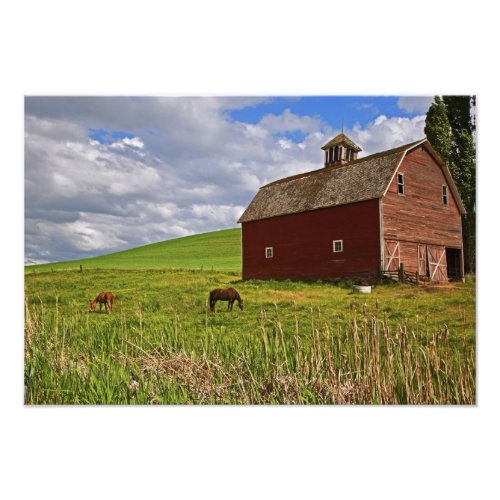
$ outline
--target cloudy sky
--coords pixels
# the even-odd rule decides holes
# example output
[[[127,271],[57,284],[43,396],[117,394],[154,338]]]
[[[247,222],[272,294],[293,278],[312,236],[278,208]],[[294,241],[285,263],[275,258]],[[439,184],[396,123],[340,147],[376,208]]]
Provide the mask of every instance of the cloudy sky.
[[[345,133],[364,149],[360,157],[422,138],[426,111],[432,101],[432,97],[319,97],[52,97],[30,96],[25,98],[25,263],[68,260],[108,253],[173,238],[220,229],[237,227],[237,220],[260,186],[275,179],[321,167],[323,159],[321,146],[339,132],[343,123]]]

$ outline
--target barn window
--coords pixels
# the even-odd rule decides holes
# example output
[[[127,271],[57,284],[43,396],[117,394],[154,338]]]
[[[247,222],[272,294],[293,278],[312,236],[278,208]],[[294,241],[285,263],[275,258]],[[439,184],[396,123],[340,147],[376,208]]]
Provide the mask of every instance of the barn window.
[[[338,252],[342,252],[343,250],[343,240],[334,240],[333,243],[333,252],[337,253]]]
[[[272,258],[273,256],[273,247],[266,247],[265,252],[266,259],[267,258]]]
[[[400,173],[398,173],[398,178],[397,176],[398,182],[398,194],[403,195],[404,195],[405,190],[404,181],[404,174]]]
[[[447,206],[448,204],[448,189],[446,185],[443,185],[442,188],[442,199],[443,205]]]

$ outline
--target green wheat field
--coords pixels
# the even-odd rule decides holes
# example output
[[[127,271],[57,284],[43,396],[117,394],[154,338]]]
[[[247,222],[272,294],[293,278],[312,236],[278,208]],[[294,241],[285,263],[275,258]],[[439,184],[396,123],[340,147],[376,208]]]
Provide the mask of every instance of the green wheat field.
[[[352,291],[353,282],[241,281],[240,229],[232,229],[181,238],[91,259],[25,267],[25,333],[24,387],[25,404],[475,404],[476,393],[475,308],[475,283],[471,280],[451,286],[421,286],[380,284],[369,294],[357,294]],[[208,293],[212,288],[235,286],[244,300],[244,310],[227,311],[226,303],[218,302],[215,314],[208,311]],[[89,303],[99,292],[111,290],[117,295],[112,314],[88,313]]]

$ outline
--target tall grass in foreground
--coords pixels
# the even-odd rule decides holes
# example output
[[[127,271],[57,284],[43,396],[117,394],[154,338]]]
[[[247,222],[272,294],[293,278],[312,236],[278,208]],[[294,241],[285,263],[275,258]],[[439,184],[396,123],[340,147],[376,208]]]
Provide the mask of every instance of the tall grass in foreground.
[[[61,317],[57,297],[54,304],[25,303],[25,403],[32,404],[177,404],[188,403],[229,404],[475,404],[475,348],[455,331],[452,337],[446,325],[431,325],[427,317],[416,316],[414,321],[392,324],[386,314],[369,313],[365,305],[350,307],[347,316],[323,318],[320,308],[310,308],[307,319],[287,310],[286,327],[279,307],[261,311],[256,321],[257,328],[251,336],[218,336],[210,326],[212,318],[206,306],[196,333],[185,327],[182,314],[172,313],[162,322],[150,322],[139,304],[136,310],[127,314],[123,310],[96,323],[84,312]]]

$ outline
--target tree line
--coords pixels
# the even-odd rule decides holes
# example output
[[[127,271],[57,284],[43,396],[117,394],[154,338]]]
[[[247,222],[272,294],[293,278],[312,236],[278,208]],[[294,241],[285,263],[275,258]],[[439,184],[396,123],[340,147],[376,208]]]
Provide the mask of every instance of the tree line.
[[[464,269],[466,273],[475,273],[476,251],[476,96],[436,96],[427,113],[425,129],[424,130],[428,140],[445,161],[455,182],[467,212],[462,218],[464,253]]]

